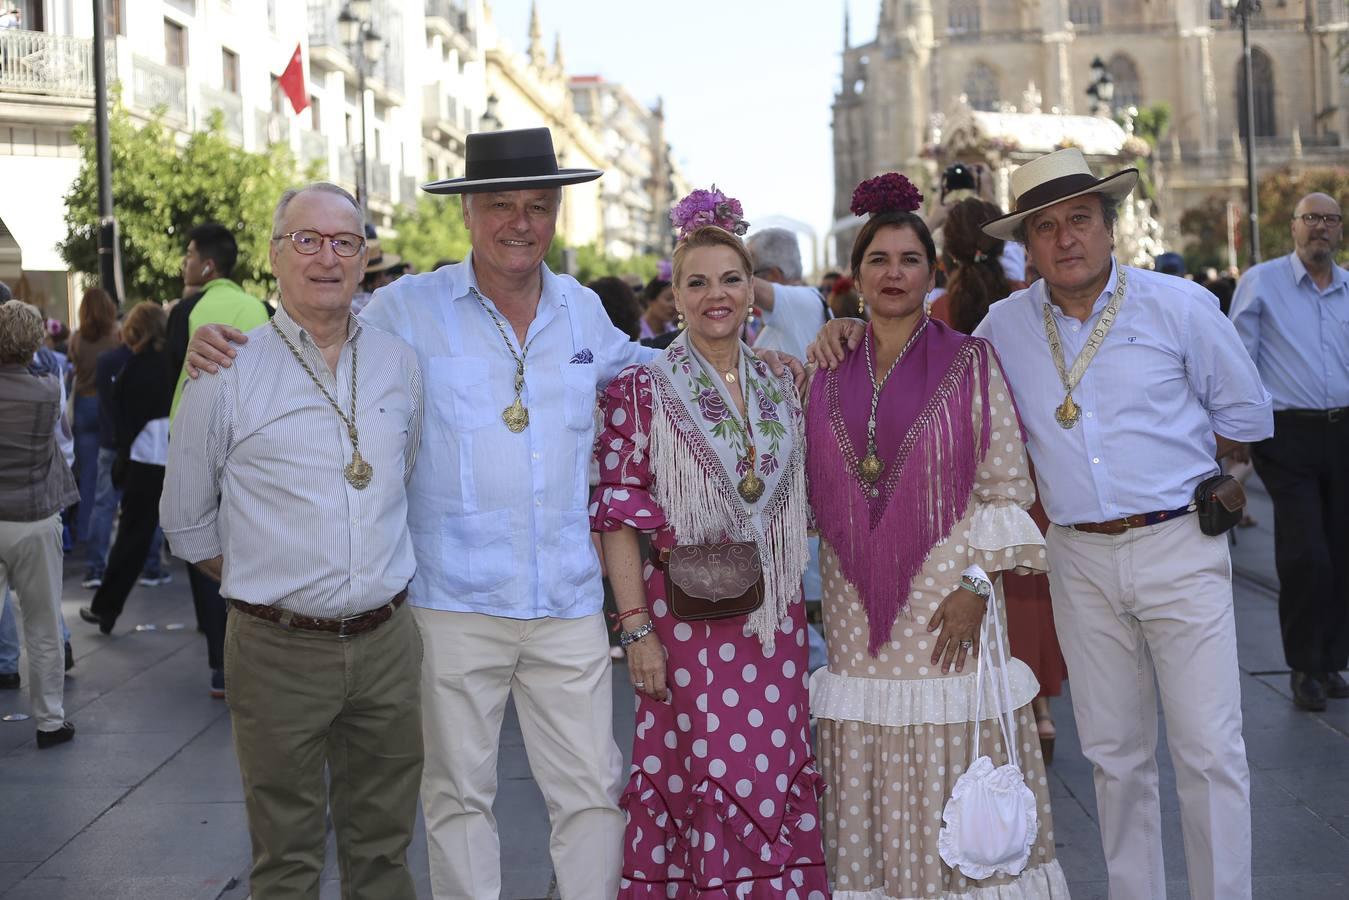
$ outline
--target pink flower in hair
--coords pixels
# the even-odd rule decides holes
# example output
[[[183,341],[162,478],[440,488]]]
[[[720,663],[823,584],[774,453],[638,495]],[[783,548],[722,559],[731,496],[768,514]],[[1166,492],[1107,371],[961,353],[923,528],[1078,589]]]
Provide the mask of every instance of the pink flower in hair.
[[[670,218],[677,231],[677,239],[682,241],[699,228],[707,226],[717,226],[737,235],[743,235],[747,232],[749,223],[743,219],[743,210],[739,200],[728,197],[713,185],[710,190],[695,190],[678,202],[670,212]]]
[[[861,182],[854,191],[850,207],[851,212],[858,216],[891,212],[912,212],[920,208],[923,201],[923,196],[912,182],[902,174],[891,172]]]

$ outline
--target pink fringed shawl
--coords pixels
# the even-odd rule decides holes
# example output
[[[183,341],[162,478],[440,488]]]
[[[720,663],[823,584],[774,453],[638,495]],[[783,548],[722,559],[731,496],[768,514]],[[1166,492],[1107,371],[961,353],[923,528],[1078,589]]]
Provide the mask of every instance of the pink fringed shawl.
[[[868,651],[874,656],[888,640],[898,614],[907,608],[911,583],[934,546],[947,538],[965,515],[975,483],[978,465],[988,449],[990,434],[988,407],[989,346],[983,340],[962,335],[934,319],[904,357],[880,394],[877,415],[877,454],[885,464],[881,478],[873,487],[860,479],[857,465],[866,452],[866,431],[871,389],[866,357],[872,346],[851,354],[835,372],[821,370],[813,381],[807,413],[807,466],[809,497],[818,529],[837,554],[843,574],[858,591],[869,622]],[[976,437],[974,416],[975,390],[980,392],[979,432]]]

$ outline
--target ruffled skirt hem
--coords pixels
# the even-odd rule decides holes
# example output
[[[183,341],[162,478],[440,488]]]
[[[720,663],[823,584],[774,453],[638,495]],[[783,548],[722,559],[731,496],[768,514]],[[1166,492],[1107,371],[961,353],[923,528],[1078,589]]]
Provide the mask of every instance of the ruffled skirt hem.
[[[1069,891],[1066,879],[1057,860],[1052,860],[1027,869],[1014,880],[1001,884],[982,886],[974,885],[963,891],[940,891],[934,894],[917,897],[895,897],[880,890],[864,891],[837,891],[832,894],[834,900],[1069,900]]]

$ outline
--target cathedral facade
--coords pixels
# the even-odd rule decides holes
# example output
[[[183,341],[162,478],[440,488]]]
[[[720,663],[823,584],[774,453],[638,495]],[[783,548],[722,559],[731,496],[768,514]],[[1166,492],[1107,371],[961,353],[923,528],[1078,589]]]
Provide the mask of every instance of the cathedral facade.
[[[942,161],[932,150],[940,143],[943,123],[961,109],[1012,111],[1074,114],[1106,113],[1124,120],[1130,110],[1165,101],[1172,110],[1170,131],[1153,153],[1154,174],[1167,186],[1159,214],[1173,236],[1182,211],[1215,194],[1240,200],[1246,184],[1242,139],[1245,129],[1241,33],[1223,0],[881,0],[875,41],[850,47],[846,17],[841,85],[834,102],[835,219],[846,220],[851,189],[862,179],[887,170],[904,171],[924,187],[933,188]],[[1347,165],[1349,156],[1349,0],[1266,0],[1251,20],[1256,162],[1262,171],[1288,166]],[[1087,95],[1096,59],[1105,63],[1115,89],[1107,110]]]

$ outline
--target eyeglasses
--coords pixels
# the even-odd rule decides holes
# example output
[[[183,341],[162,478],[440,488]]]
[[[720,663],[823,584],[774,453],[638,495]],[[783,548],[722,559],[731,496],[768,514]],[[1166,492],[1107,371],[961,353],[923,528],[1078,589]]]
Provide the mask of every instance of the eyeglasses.
[[[1327,225],[1333,227],[1341,225],[1343,221],[1343,216],[1339,214],[1322,214],[1308,213],[1298,216],[1294,216],[1294,219],[1300,219],[1303,224],[1309,227],[1314,227],[1324,222]]]
[[[312,230],[299,230],[276,236],[272,240],[289,239],[298,253],[305,255],[315,255],[321,252],[325,241],[330,243],[335,254],[341,257],[348,258],[356,256],[363,248],[366,242],[363,236],[352,233],[325,234]]]

